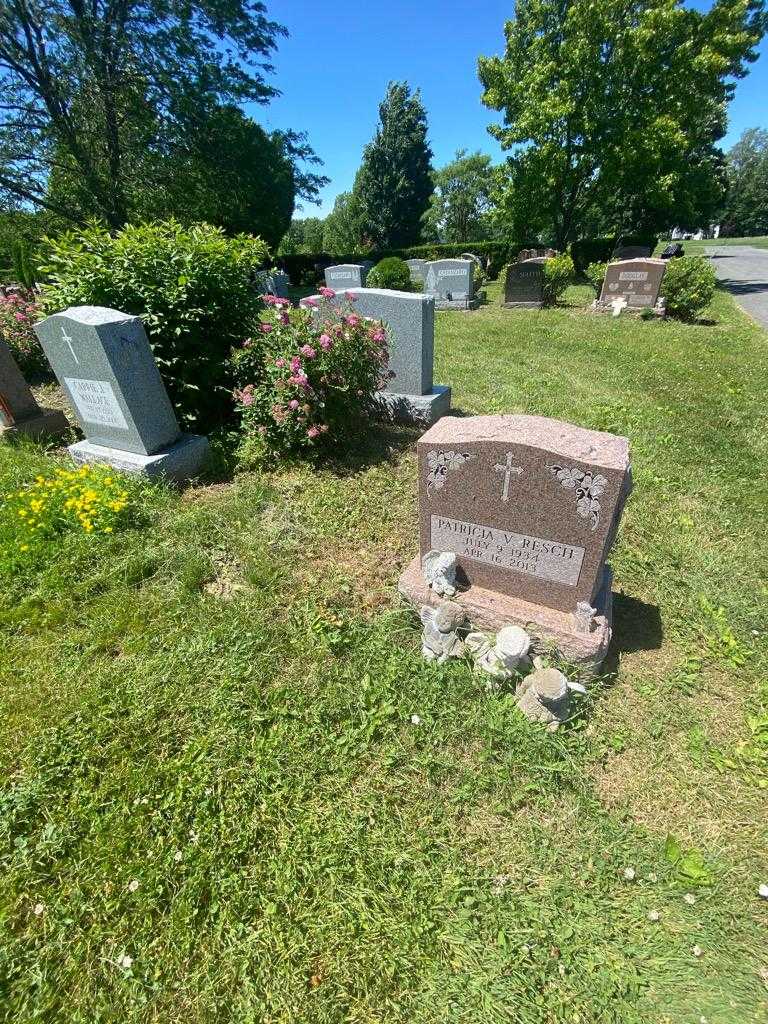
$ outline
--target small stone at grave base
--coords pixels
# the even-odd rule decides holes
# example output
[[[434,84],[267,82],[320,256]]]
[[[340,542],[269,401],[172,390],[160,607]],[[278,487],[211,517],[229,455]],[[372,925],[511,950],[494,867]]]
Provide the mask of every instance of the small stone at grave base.
[[[606,566],[603,586],[596,600],[596,612],[591,633],[582,632],[573,614],[535,604],[474,585],[457,593],[451,600],[463,609],[473,628],[495,632],[508,625],[517,625],[525,629],[533,639],[531,653],[548,650],[554,646],[566,660],[579,667],[583,675],[588,678],[597,674],[608,650],[612,634],[611,623],[612,611],[611,570]],[[420,557],[416,556],[401,575],[398,586],[400,594],[411,604],[417,606],[429,605],[437,606],[441,598],[433,593],[423,577]]]

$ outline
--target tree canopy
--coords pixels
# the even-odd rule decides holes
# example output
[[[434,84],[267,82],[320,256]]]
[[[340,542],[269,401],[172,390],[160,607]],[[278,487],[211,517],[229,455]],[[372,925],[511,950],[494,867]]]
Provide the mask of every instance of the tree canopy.
[[[516,237],[549,236],[559,247],[578,236],[585,224],[614,232],[655,229],[677,220],[693,223],[709,219],[721,203],[724,189],[723,159],[716,145],[726,130],[726,105],[734,90],[733,79],[744,76],[766,26],[762,0],[717,0],[706,14],[685,6],[678,0],[517,0],[515,19],[505,24],[506,47],[503,57],[479,58],[484,104],[504,113],[504,123],[490,130],[510,153],[497,195],[500,220]]]
[[[267,103],[278,91],[266,80],[273,69],[269,61],[284,28],[267,17],[265,5],[257,0],[92,0],[15,0],[0,6],[0,171],[0,194],[37,205],[74,220],[96,215],[115,228],[133,216],[181,214],[187,218],[211,217],[231,230],[259,230],[276,241],[288,225],[296,193],[312,199],[323,180],[301,168],[302,161],[316,159],[303,136],[290,132],[267,133],[239,110],[241,102]],[[274,208],[266,219],[258,204],[267,193]]]
[[[375,248],[394,248],[416,243],[420,240],[422,218],[427,209],[433,187],[431,171],[432,151],[427,140],[427,119],[419,92],[412,93],[406,82],[389,83],[386,96],[379,108],[379,122],[374,139],[365,147],[362,163],[355,180],[353,194],[360,211],[360,241]]]
[[[492,236],[490,213],[492,206],[491,194],[493,190],[495,176],[489,155],[478,152],[468,154],[466,150],[461,149],[456,152],[455,160],[434,172],[434,190],[425,219],[425,231],[441,242],[464,242],[485,240]]]
[[[757,128],[746,130],[727,155],[728,187],[728,196],[722,220],[722,233],[732,236],[751,236],[768,234],[768,131]]]

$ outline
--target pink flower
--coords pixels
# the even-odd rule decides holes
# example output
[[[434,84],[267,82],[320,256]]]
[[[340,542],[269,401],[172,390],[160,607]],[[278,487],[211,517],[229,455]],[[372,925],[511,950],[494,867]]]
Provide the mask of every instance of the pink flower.
[[[316,354],[316,350],[306,343],[305,345],[301,347],[300,351],[302,355],[309,359],[315,358]]]
[[[290,409],[295,410],[299,408],[299,403],[297,399],[291,399],[293,400],[289,401],[288,405]]]
[[[357,326],[360,322],[361,319],[358,315],[353,313],[348,315],[345,319],[347,324],[352,327]]]
[[[19,312],[18,311],[15,315],[15,319],[20,322],[23,322],[27,320],[27,318],[23,313]]]
[[[310,439],[314,439],[319,436],[320,430],[315,426],[310,426],[307,431],[307,435]]]
[[[264,333],[270,333],[273,329],[273,325],[268,323],[260,323],[260,330]]]
[[[371,339],[375,342],[379,343],[383,343],[386,339],[386,333],[383,329],[379,328],[372,332]]]
[[[355,294],[349,291],[345,291],[345,297],[348,301],[352,302],[356,301],[357,297]]]
[[[303,300],[303,305],[314,308],[318,307],[318,301],[310,297]]]
[[[335,297],[336,293],[333,289],[324,286],[319,288],[319,294],[325,298],[331,298]]]
[[[275,295],[269,294],[262,295],[262,299],[265,304],[274,305],[278,304],[278,299]]]
[[[247,407],[254,403],[254,395],[250,392],[244,392],[241,396],[241,400],[243,405]]]
[[[295,374],[300,370],[302,366],[302,362],[300,356],[295,356],[290,359],[290,367],[291,371]]]
[[[290,318],[288,312],[281,312],[279,316],[280,323],[285,326],[290,325]]]
[[[324,351],[328,351],[331,346],[332,342],[330,336],[326,334],[322,334],[319,339],[319,345]]]
[[[279,368],[284,368],[286,365],[286,361],[284,358],[280,357],[275,360],[275,366]]]

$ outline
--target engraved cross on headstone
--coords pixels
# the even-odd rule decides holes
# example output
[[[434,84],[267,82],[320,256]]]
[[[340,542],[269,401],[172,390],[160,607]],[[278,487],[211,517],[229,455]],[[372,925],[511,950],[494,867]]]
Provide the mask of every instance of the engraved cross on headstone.
[[[73,359],[76,364],[80,364],[76,354],[72,344],[72,337],[67,334],[66,329],[62,326],[62,337],[64,341],[68,346]]]
[[[513,455],[512,451],[506,454],[506,464],[495,464],[494,469],[505,474],[502,495],[502,501],[507,502],[509,498],[509,487],[512,474],[521,475],[523,471],[522,467],[516,467],[512,465]]]

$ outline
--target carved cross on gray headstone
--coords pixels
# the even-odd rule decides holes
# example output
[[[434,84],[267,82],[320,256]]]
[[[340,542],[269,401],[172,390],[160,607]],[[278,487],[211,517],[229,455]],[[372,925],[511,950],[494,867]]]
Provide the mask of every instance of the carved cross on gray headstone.
[[[521,475],[523,471],[522,467],[516,467],[512,465],[513,457],[513,452],[508,452],[506,456],[506,464],[495,464],[494,469],[505,474],[502,495],[502,501],[507,502],[509,499],[509,487],[512,474]]]

